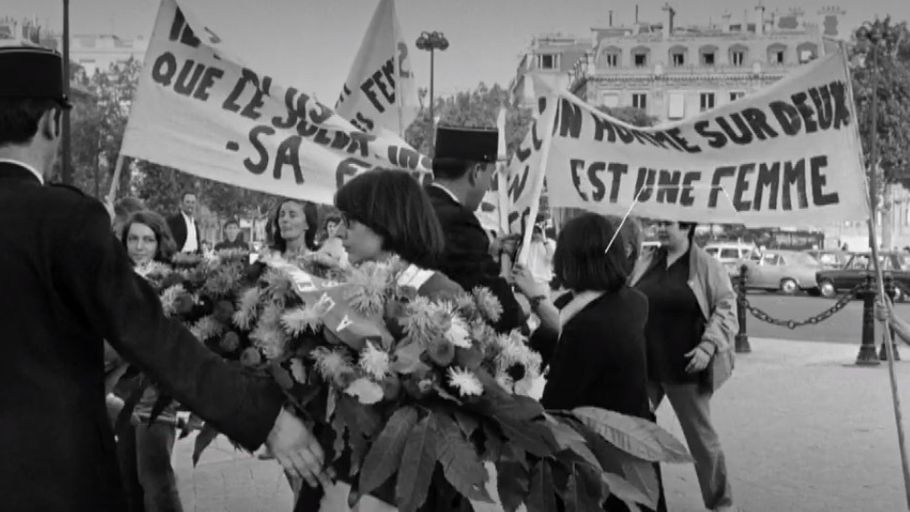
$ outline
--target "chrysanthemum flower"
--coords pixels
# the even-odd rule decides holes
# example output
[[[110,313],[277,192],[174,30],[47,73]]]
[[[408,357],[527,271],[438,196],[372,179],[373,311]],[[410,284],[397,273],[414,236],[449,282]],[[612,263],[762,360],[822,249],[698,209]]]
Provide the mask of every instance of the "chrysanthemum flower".
[[[308,329],[315,328],[322,324],[322,320],[320,312],[318,308],[314,306],[308,306],[306,307],[299,307],[291,310],[285,313],[281,316],[281,323],[289,334],[295,336]]]
[[[190,331],[199,341],[204,341],[223,332],[224,328],[223,324],[218,323],[211,315],[200,318],[190,329]]]
[[[483,392],[483,385],[471,371],[459,369],[451,366],[448,371],[448,376],[449,384],[458,391],[462,397],[469,396],[480,396]]]
[[[373,343],[368,341],[365,345],[365,348],[361,351],[359,363],[360,367],[369,375],[378,381],[384,379],[388,374],[390,370],[390,359],[388,353],[375,347]]]
[[[478,309],[484,317],[493,323],[498,322],[503,312],[503,308],[499,300],[488,288],[478,286],[473,289],[473,293]]]
[[[456,315],[451,318],[449,329],[445,333],[445,337],[456,347],[467,348],[471,348],[471,340],[469,334],[469,325],[460,317]]]
[[[249,329],[252,322],[254,320],[256,308],[260,299],[260,290],[256,287],[252,287],[243,292],[238,301],[237,310],[233,316],[233,320],[236,325],[242,329]]]
[[[165,316],[171,317],[177,313],[177,298],[186,292],[185,288],[181,284],[177,284],[166,289],[161,293],[160,298],[162,306]]]
[[[283,331],[278,326],[270,325],[266,323],[260,322],[255,329],[251,332],[249,337],[253,341],[255,346],[260,349],[264,356],[269,360],[277,359],[283,355],[286,349],[287,337]]]
[[[343,372],[352,371],[352,367],[346,354],[338,350],[330,350],[324,347],[318,347],[311,352],[311,356],[315,361],[317,370],[325,380],[330,381],[337,375]]]
[[[368,262],[355,269],[351,273],[347,282],[352,286],[345,292],[345,298],[354,309],[367,316],[377,316],[383,312],[386,294],[390,285],[391,269],[388,265],[374,262]]]

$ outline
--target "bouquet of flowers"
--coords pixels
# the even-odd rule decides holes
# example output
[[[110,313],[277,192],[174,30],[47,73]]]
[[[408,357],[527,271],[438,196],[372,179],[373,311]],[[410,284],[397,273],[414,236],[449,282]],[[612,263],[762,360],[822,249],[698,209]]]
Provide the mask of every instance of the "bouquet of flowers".
[[[351,506],[368,493],[403,510],[471,510],[472,503],[495,502],[509,512],[524,504],[529,511],[596,510],[610,494],[628,502],[655,506],[659,491],[654,462],[689,462],[685,447],[652,422],[590,407],[567,411],[547,411],[525,393],[540,376],[540,359],[517,333],[497,335],[490,326],[501,314],[501,305],[487,289],[479,288],[463,294],[422,297],[410,283],[421,270],[397,260],[344,269],[311,258],[295,263],[267,259],[242,270],[212,269],[201,289],[214,310],[193,325],[200,338],[226,356],[235,356],[252,369],[270,373],[286,392],[290,402],[319,437],[337,476],[351,485],[348,501]],[[194,461],[218,433],[207,426],[197,439]],[[495,468],[495,482],[487,468]]]

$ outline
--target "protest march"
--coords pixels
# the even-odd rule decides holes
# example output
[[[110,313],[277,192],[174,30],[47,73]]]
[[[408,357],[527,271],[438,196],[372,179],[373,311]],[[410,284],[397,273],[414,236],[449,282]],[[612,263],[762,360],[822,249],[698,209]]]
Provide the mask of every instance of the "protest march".
[[[899,340],[910,342],[910,238],[906,166],[910,164],[910,31],[889,17],[860,24],[837,6],[818,11],[819,20],[749,5],[744,20],[711,16],[708,25],[681,26],[674,5],[664,5],[662,22],[622,22],[585,13],[581,2],[553,5],[592,35],[532,34],[553,21],[528,7],[495,30],[465,22],[463,16],[501,17],[503,5],[421,5],[385,0],[325,7],[317,0],[298,6],[209,5],[205,0],[159,0],[140,50],[113,36],[124,56],[99,65],[98,40],[71,34],[67,1],[60,47],[44,43],[35,21],[0,20],[0,218],[0,262],[7,269],[0,320],[12,327],[0,376],[0,511],[124,510],[450,511],[893,510],[910,506],[910,477],[901,404]],[[511,29],[534,37],[507,88],[488,69],[514,66]],[[435,77],[446,66],[477,87],[469,92]],[[832,354],[852,342],[860,353],[847,365]],[[874,380],[846,367],[888,368]],[[417,19],[446,30],[413,31]],[[855,493],[839,471],[849,463]],[[335,45],[343,39],[354,53],[352,61]],[[289,20],[292,9],[305,9],[307,19]]]

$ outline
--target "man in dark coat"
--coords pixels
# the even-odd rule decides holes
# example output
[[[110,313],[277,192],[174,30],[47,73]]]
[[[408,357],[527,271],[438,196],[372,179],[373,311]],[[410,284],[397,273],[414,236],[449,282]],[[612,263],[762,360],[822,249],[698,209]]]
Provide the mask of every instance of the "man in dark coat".
[[[251,450],[265,442],[292,476],[320,479],[322,452],[301,421],[283,409],[283,393],[274,382],[253,375],[211,353],[177,322],[165,318],[156,292],[134,272],[126,252],[111,232],[111,218],[99,202],[67,187],[43,185],[54,163],[60,132],[60,116],[69,105],[63,93],[60,54],[39,48],[0,47],[0,188],[0,316],[2,356],[0,360],[0,509],[7,511],[119,511],[125,508],[115,452],[112,429],[105,409],[103,340],[161,384],[162,388],[225,434]]]
[[[438,269],[468,291],[477,286],[487,286],[502,303],[503,313],[499,322],[494,326],[500,333],[523,327],[524,314],[516,299],[508,282],[500,276],[500,266],[491,255],[489,237],[474,213],[479,206],[484,195],[490,186],[497,155],[498,135],[497,130],[452,128],[438,128],[436,136],[436,150],[433,162],[434,182],[426,188],[445,234],[445,251]]]
[[[179,252],[190,253],[200,253],[202,245],[198,224],[195,218],[195,214],[197,203],[197,199],[195,194],[191,192],[185,192],[181,198],[180,212],[166,219]]]

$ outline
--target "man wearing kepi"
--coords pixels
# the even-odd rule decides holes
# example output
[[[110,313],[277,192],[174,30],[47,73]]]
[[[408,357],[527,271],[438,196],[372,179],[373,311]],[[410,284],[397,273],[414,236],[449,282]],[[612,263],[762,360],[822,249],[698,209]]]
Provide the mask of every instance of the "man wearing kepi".
[[[433,161],[434,182],[428,187],[428,193],[445,234],[445,251],[438,269],[468,291],[478,286],[488,287],[502,303],[503,313],[495,327],[498,332],[506,332],[521,326],[523,313],[508,283],[500,275],[500,268],[490,253],[490,240],[474,213],[490,186],[495,167],[498,145],[498,131],[493,129],[439,127],[436,133],[435,154]]]
[[[63,93],[60,55],[38,47],[0,47],[0,272],[0,322],[6,334],[0,337],[0,505],[4,511],[110,511],[125,510],[111,428],[104,403],[103,340],[107,340],[120,354],[153,377],[163,389],[241,445],[253,449],[265,442],[290,474],[316,482],[321,478],[322,450],[300,420],[283,409],[283,395],[276,383],[254,376],[209,351],[180,324],[165,318],[157,295],[144,279],[134,273],[126,252],[110,231],[110,218],[101,203],[71,188],[45,185],[54,162],[60,136],[62,111],[71,107]]]

